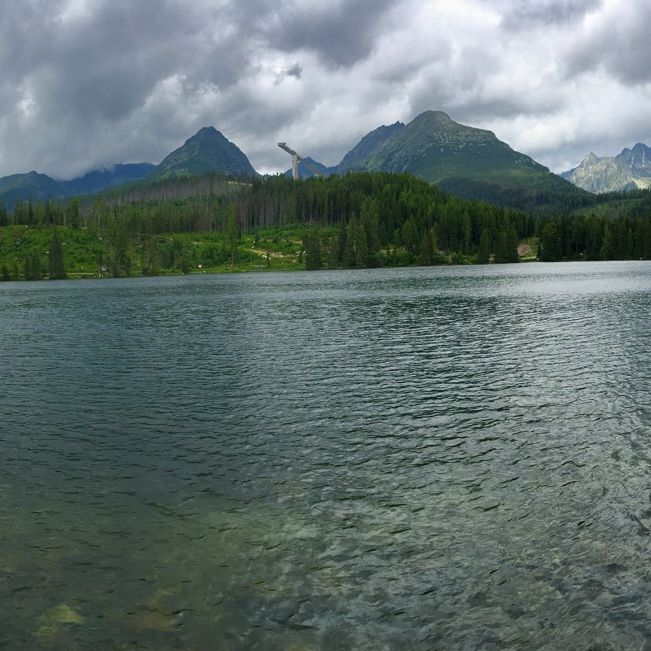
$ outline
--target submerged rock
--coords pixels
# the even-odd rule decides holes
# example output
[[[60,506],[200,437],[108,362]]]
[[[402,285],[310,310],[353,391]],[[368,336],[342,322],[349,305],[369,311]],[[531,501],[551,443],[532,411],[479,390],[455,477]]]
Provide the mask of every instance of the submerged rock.
[[[166,633],[173,633],[177,631],[178,621],[176,617],[169,613],[153,610],[138,612],[134,619],[134,624],[136,628],[143,630],[154,630]]]
[[[75,625],[79,626],[84,624],[85,618],[71,607],[66,604],[61,604],[48,610],[39,617],[38,622],[38,627],[36,633],[36,637],[53,637],[57,635],[66,627],[70,625]]]

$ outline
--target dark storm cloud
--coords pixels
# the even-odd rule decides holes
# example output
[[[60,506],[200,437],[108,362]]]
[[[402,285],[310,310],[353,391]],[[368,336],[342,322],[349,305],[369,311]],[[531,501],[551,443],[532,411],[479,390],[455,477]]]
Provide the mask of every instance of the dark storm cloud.
[[[110,163],[104,159],[115,148],[112,143],[101,152],[102,142],[113,131],[115,138],[124,129],[125,138],[138,135],[121,123],[147,108],[147,103],[163,81],[177,74],[189,101],[198,87],[208,84],[223,88],[236,84],[242,77],[249,62],[246,44],[228,20],[229,7],[222,8],[214,3],[185,3],[154,0],[119,1],[78,4],[80,12],[66,2],[35,2],[5,3],[1,9],[0,59],[4,73],[0,88],[4,105],[14,108],[0,117],[0,137],[4,131],[1,163],[6,164],[7,149],[20,149],[17,136],[21,135],[22,149],[33,152],[35,161],[28,166],[48,167],[50,173],[60,176],[94,163]],[[34,112],[30,133],[16,131],[16,127],[25,120],[26,109]],[[138,154],[134,149],[134,158],[160,156],[150,150]],[[62,147],[70,160],[65,160],[62,152],[56,153],[53,147]],[[46,129],[49,147],[40,137]],[[30,136],[39,136],[38,142],[29,142]]]
[[[386,11],[396,4],[393,0],[343,0],[336,3],[324,3],[306,12],[301,5],[296,5],[293,9],[285,10],[277,22],[267,34],[270,44],[280,50],[290,52],[302,49],[314,50],[328,63],[344,66],[349,66],[368,56],[373,47],[381,20]]]
[[[194,62],[203,60],[207,53],[212,63],[209,78],[224,85],[236,82],[241,71],[232,59],[239,62],[239,57],[227,56],[233,52],[231,38],[226,35],[217,43],[207,44],[202,37],[205,17],[191,5],[181,13],[177,5],[156,0],[138,0],[138,2],[101,2],[91,15],[68,23],[62,28],[52,19],[46,27],[44,50],[36,60],[32,73],[36,79],[41,101],[53,108],[64,105],[82,115],[116,119],[140,107],[160,80],[179,71],[194,71]]]

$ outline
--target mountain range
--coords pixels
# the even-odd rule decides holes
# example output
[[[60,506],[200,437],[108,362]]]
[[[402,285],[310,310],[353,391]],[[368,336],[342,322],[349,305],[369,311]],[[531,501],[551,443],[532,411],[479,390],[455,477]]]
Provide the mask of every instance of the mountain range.
[[[641,143],[637,143],[632,149],[626,148],[619,155],[612,157],[597,157],[594,153],[590,153],[576,168],[563,173],[562,177],[583,189],[595,193],[601,193],[642,189],[647,189],[651,187],[651,148]]]
[[[406,172],[438,185],[443,189],[462,198],[487,200],[497,205],[533,210],[538,208],[542,198],[551,207],[571,205],[575,207],[584,201],[584,192],[525,154],[515,151],[489,131],[459,124],[442,111],[425,111],[406,124],[400,122],[387,126],[381,126],[368,134],[344,156],[340,163],[330,168],[312,159],[307,160],[325,175],[359,171],[371,171]],[[299,175],[307,177],[313,174],[305,167],[299,164]]]
[[[516,151],[489,131],[457,123],[442,111],[425,111],[406,124],[399,122],[378,127],[367,134],[334,166],[327,166],[311,158],[305,159],[324,176],[359,171],[381,171],[412,174],[464,198],[487,200],[497,205],[533,210],[543,205],[550,209],[584,206],[588,192],[602,192],[614,187],[643,187],[651,183],[651,150],[640,144],[612,159],[599,159],[592,154],[578,167],[565,174],[567,181],[525,154]],[[0,178],[0,202],[10,207],[18,200],[64,199],[73,196],[96,193],[113,187],[146,179],[163,180],[172,177],[218,173],[230,176],[255,177],[257,173],[244,153],[214,127],[203,127],[180,147],[169,154],[157,165],[146,163],[125,164],[90,172],[75,179],[60,181],[34,171]],[[299,164],[299,172],[302,177],[312,176],[312,171]]]
[[[147,179],[162,179],[174,176],[189,176],[217,172],[229,175],[255,176],[256,173],[247,158],[236,145],[229,141],[213,127],[204,127],[177,149],[164,158],[159,165],[148,163],[117,164],[111,167],[92,171],[73,179],[60,181],[34,171],[24,174],[16,174],[0,178],[0,202],[11,208],[17,201],[38,201],[69,198],[75,196],[98,193],[111,188]]]

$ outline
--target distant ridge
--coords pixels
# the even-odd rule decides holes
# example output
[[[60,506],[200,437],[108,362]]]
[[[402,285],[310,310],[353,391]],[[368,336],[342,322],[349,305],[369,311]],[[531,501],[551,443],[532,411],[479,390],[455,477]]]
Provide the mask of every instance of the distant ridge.
[[[601,193],[651,188],[651,148],[642,143],[637,143],[632,149],[626,148],[618,155],[613,157],[599,157],[591,152],[577,167],[562,174],[564,178],[581,188],[594,193]]]
[[[68,195],[93,194],[112,187],[141,180],[147,177],[155,169],[155,165],[148,163],[129,163],[127,164],[117,164],[109,168],[103,168],[91,171],[79,177],[66,181],[59,182],[65,189]]]
[[[17,201],[57,199],[64,198],[68,195],[64,186],[47,175],[33,171],[23,174],[15,174],[0,178],[0,202],[9,207],[13,206]]]

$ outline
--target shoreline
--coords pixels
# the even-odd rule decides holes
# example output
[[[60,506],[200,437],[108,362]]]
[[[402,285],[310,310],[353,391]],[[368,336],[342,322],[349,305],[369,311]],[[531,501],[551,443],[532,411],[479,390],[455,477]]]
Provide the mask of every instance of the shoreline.
[[[398,269],[414,269],[455,268],[460,267],[469,268],[480,267],[487,268],[537,264],[552,265],[585,263],[589,264],[636,263],[651,262],[645,259],[633,260],[624,259],[616,260],[569,260],[545,261],[530,259],[526,259],[518,262],[508,263],[491,263],[487,264],[471,263],[462,264],[456,263],[433,265],[413,265],[355,268],[326,268],[311,270],[300,268],[274,268],[238,269],[228,269],[205,271],[194,271],[187,273],[166,273],[151,275],[107,276],[103,275],[73,273],[62,279],[54,279],[44,278],[36,280],[28,279],[0,281],[0,288],[4,285],[30,283],[47,283],[89,280],[109,281],[114,280],[131,280],[140,279],[190,277],[195,276],[216,276],[223,275],[281,273],[363,271]]]

